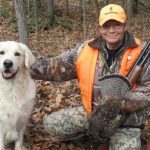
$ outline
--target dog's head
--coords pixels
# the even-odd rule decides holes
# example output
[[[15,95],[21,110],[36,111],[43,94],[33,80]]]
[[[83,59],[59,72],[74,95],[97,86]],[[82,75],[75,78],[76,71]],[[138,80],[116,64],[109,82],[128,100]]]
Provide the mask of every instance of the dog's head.
[[[34,62],[34,57],[30,49],[25,45],[21,43],[13,42],[15,41],[7,41],[3,42],[0,42],[0,73],[2,74],[3,78],[7,79],[11,79],[11,78],[15,77],[15,76],[18,72],[19,71],[24,68],[29,69],[30,65]]]

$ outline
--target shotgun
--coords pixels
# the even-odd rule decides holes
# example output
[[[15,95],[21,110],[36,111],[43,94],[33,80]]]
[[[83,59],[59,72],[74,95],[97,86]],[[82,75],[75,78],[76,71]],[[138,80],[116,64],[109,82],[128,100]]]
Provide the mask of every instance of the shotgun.
[[[128,90],[130,89],[130,83],[133,85],[136,81],[139,76],[140,75],[144,65],[149,58],[150,52],[150,39],[143,48],[139,57],[133,66],[130,72],[128,73],[127,78],[118,74],[114,74],[106,75],[98,79],[99,81],[99,86],[101,93],[103,104],[99,103],[90,115],[89,118],[89,135],[93,138],[89,140],[91,141],[89,142],[97,143],[101,142],[102,143],[108,142],[109,138],[114,134],[116,130],[124,121],[126,117],[126,115],[122,109],[122,102],[124,94]],[[139,100],[137,104],[132,101],[128,101],[129,108],[135,107],[135,109],[147,106],[147,103],[149,103],[149,101],[140,101]]]
[[[131,70],[128,74],[127,77],[129,80],[132,86],[134,84],[141,73],[144,65],[148,59],[150,55],[150,40],[148,40],[148,41],[144,47],[141,53],[139,58],[137,60],[133,66]]]

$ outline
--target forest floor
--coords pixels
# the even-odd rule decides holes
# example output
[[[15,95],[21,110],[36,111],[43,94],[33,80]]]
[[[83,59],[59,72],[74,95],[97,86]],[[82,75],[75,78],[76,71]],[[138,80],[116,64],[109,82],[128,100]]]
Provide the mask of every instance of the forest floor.
[[[37,81],[37,92],[36,103],[31,117],[25,134],[25,143],[24,141],[25,150],[81,150],[72,144],[58,143],[52,141],[47,133],[44,129],[42,121],[43,116],[47,115],[62,108],[73,106],[77,105],[80,101],[80,94],[78,86],[76,80],[59,83],[55,83],[47,81]],[[69,16],[66,16],[65,11],[65,5],[62,0],[61,1],[57,1],[57,5],[55,7],[57,24],[52,27],[48,28],[44,25],[42,25],[43,20],[38,22],[40,23],[38,35],[35,31],[35,26],[30,26],[33,31],[29,35],[29,46],[36,54],[36,59],[56,56],[65,51],[72,48],[77,44],[84,41],[83,26],[82,20],[80,20],[80,12],[74,3],[74,1],[70,4],[69,9]],[[129,31],[134,32],[135,36],[144,40],[149,39],[150,35],[150,14],[143,11],[136,14],[128,23]],[[11,13],[9,17],[0,17],[0,41],[7,40],[19,41],[18,34],[16,31],[16,23],[12,22],[12,18]],[[95,18],[92,8],[88,6],[86,20],[87,29],[86,36],[86,40],[97,36],[98,32],[97,27],[98,23]],[[146,142],[146,137],[150,137],[150,130],[146,128],[144,133],[143,131],[142,141]],[[13,7],[13,3],[11,1],[9,4],[11,9]],[[150,148],[146,149],[143,145],[143,150],[150,150]],[[40,18],[42,14],[42,8],[40,11],[41,13]],[[0,2],[0,8],[1,6],[1,0]],[[9,148],[12,146],[8,146],[8,150]]]

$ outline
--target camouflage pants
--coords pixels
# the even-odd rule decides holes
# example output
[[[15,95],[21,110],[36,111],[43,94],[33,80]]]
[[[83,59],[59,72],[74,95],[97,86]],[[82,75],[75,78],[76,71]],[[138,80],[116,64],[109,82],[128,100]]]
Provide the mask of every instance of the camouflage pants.
[[[76,106],[78,107],[63,109],[57,112],[55,112],[43,118],[44,125],[46,129],[49,133],[52,138],[59,141],[64,141],[75,140],[86,135],[86,131],[87,131],[89,127],[87,114],[83,106]],[[140,136],[140,129],[134,128],[119,128],[115,134],[115,135],[111,137],[110,143],[109,150],[139,150],[141,149]]]
[[[141,142],[140,137],[141,133],[141,129],[135,128],[122,128],[118,129],[116,133],[112,136],[110,141],[109,150],[141,150]]]

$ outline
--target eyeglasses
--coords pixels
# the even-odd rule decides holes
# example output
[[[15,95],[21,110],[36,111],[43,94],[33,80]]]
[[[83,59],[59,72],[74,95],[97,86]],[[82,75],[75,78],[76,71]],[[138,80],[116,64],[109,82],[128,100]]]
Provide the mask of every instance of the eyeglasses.
[[[107,32],[108,31],[111,29],[113,29],[119,31],[123,29],[125,25],[121,23],[117,22],[119,23],[112,24],[108,24],[106,23],[102,26],[99,27],[102,29],[102,30]]]

